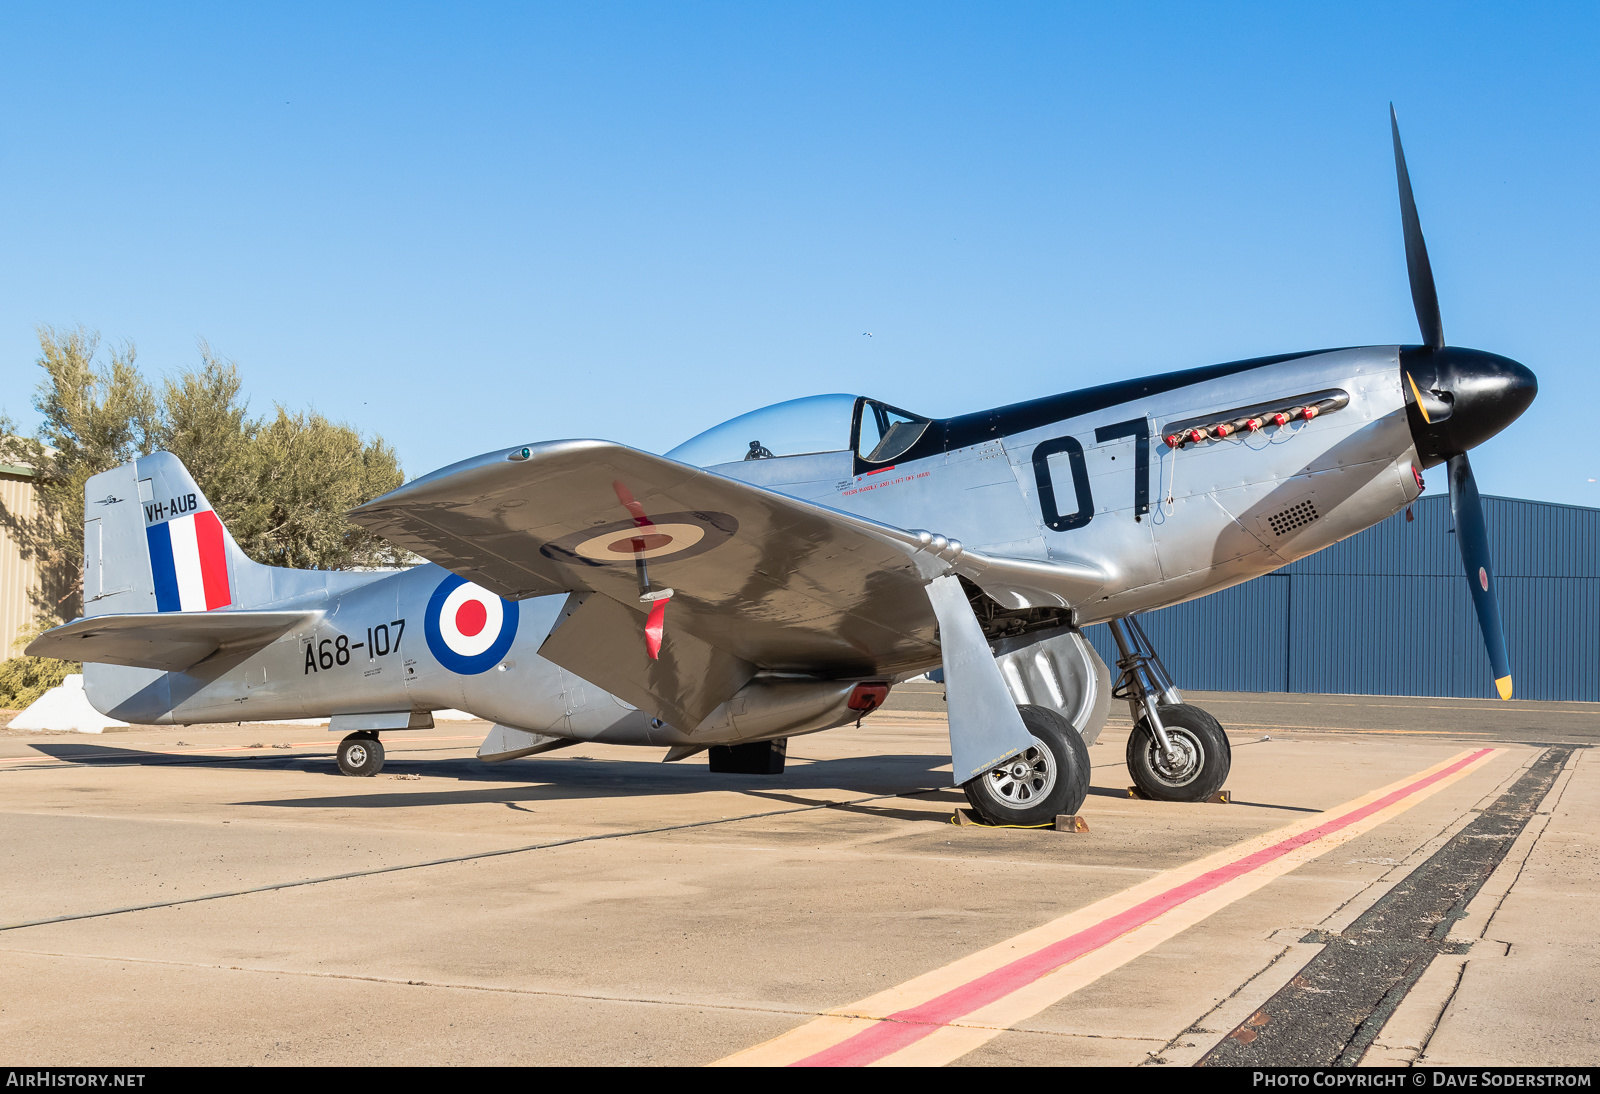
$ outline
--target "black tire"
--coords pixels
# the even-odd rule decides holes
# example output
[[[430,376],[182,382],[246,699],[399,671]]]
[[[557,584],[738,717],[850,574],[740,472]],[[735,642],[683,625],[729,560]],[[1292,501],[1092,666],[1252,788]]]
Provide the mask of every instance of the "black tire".
[[[1138,789],[1151,799],[1179,802],[1202,802],[1223,788],[1231,768],[1231,747],[1219,722],[1203,709],[1187,704],[1158,707],[1158,713],[1169,738],[1182,755],[1176,767],[1168,765],[1146,718],[1139,719],[1128,741],[1126,757],[1129,770]]]
[[[337,763],[341,774],[356,777],[370,777],[376,775],[382,768],[385,756],[383,746],[376,734],[358,732],[345,737],[339,744],[337,752]]]
[[[1040,826],[1053,823],[1057,815],[1077,813],[1089,789],[1090,760],[1086,744],[1071,722],[1052,709],[1027,704],[1018,707],[1024,724],[1035,741],[1037,747],[962,785],[968,801],[981,818],[996,825]]]

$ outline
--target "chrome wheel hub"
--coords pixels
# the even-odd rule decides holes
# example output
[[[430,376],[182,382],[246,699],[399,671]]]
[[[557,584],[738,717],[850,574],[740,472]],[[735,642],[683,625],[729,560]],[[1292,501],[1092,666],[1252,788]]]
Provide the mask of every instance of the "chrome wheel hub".
[[[1163,752],[1158,742],[1152,739],[1150,746],[1150,760],[1153,773],[1165,783],[1172,786],[1185,786],[1197,777],[1204,763],[1204,752],[1198,740],[1184,729],[1168,726],[1165,731],[1172,746],[1171,756]]]
[[[996,800],[1012,806],[1029,806],[1046,797],[1053,789],[1057,776],[1055,757],[1047,748],[1038,745],[1005,762],[987,775],[989,789]]]
[[[348,763],[355,767],[361,767],[367,762],[368,756],[368,751],[364,745],[356,744],[349,748],[346,755]]]

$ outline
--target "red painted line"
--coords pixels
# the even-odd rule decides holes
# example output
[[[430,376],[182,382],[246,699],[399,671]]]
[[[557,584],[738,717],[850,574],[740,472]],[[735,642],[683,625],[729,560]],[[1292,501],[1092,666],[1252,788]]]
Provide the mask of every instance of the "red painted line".
[[[895,470],[895,465],[890,465],[892,466],[877,469],[867,472],[864,477],[869,477],[873,475],[884,473]]]
[[[1183,883],[1101,923],[1041,949],[919,1005],[891,1015],[838,1044],[795,1062],[789,1066],[865,1066],[913,1044],[942,1027],[1031,983],[1054,970],[1104,946],[1178,906],[1304,846],[1359,821],[1468,766],[1495,750],[1482,749],[1450,766],[1410,784],[1356,810]]]
[[[231,604],[231,596],[222,524],[213,510],[196,513],[194,522],[205,601],[206,611]]]

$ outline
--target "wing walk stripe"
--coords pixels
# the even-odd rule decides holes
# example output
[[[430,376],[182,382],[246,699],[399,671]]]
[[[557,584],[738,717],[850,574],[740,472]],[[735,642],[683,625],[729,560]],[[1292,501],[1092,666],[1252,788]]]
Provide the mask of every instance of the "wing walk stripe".
[[[847,1066],[949,1063],[1020,1022],[1300,865],[1382,824],[1478,768],[1505,749],[1487,748],[1462,752],[1437,765],[1330,810],[1191,863],[895,988],[817,1019],[789,1033],[718,1062],[727,1065]]]

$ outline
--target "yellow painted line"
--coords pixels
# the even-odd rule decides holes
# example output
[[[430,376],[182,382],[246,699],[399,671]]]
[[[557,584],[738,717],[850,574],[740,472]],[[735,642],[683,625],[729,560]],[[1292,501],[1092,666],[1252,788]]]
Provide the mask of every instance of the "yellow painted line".
[[[716,1062],[716,1066],[935,1066],[948,1063],[1304,863],[1361,836],[1477,770],[1506,749],[1465,750],[1436,765],[1341,805],[1161,874],[1079,910],[856,1003],[829,1012],[792,1031]]]

